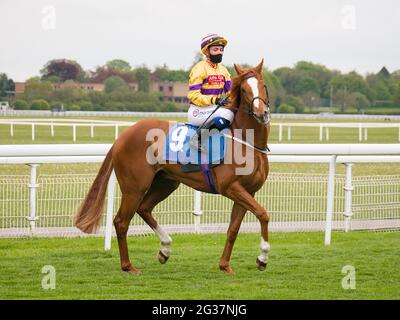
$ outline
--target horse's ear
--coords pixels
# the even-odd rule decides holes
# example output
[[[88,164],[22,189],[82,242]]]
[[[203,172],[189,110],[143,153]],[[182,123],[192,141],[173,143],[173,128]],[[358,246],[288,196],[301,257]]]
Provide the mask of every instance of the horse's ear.
[[[255,67],[255,70],[260,74],[262,73],[264,60],[263,58],[260,63]]]
[[[236,64],[234,64],[234,67],[238,75],[242,74],[244,71],[240,65]]]

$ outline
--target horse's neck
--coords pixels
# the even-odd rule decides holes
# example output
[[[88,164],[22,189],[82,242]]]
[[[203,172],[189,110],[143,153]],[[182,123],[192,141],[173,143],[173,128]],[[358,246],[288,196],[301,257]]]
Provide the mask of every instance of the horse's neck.
[[[257,147],[264,149],[266,149],[268,140],[268,129],[266,126],[259,123],[255,120],[253,116],[249,115],[245,112],[237,111],[236,116],[235,114],[235,119],[231,127],[233,129],[242,129],[242,140],[249,140],[246,136],[246,129],[253,129],[254,142],[246,141]],[[246,110],[244,105],[240,105],[241,110]]]

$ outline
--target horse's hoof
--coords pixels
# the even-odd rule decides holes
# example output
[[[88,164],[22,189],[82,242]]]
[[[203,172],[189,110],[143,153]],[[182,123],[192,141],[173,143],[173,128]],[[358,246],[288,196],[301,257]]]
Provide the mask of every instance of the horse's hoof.
[[[141,271],[137,269],[137,268],[133,266],[130,266],[126,268],[122,268],[122,272],[123,271],[129,274],[136,275],[140,275],[141,273]]]
[[[264,271],[266,269],[267,263],[263,262],[257,258],[256,261],[257,267],[259,271]]]
[[[230,265],[226,266],[221,266],[219,267],[221,271],[227,274],[231,275],[235,275],[235,273],[231,267]]]
[[[161,249],[158,254],[158,259],[161,264],[165,264],[168,261],[169,257],[162,253]]]

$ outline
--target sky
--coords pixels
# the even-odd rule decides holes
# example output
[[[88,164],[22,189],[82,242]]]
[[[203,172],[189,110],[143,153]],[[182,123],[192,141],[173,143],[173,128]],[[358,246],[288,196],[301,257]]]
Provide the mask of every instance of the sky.
[[[92,70],[112,59],[124,59],[134,67],[145,64],[152,69],[165,64],[172,69],[187,69],[192,65],[195,55],[199,52],[201,39],[209,33],[216,33],[225,37],[229,42],[225,50],[223,64],[244,63],[255,65],[264,57],[266,67],[271,70],[284,66],[293,67],[296,62],[303,60],[319,63],[344,72],[355,70],[364,75],[370,72],[378,72],[384,65],[390,72],[400,69],[400,0],[300,0],[245,0],[141,0],[0,0],[0,73],[4,72],[15,81],[22,81],[39,74],[40,69],[51,59],[64,58],[75,60],[86,70]]]

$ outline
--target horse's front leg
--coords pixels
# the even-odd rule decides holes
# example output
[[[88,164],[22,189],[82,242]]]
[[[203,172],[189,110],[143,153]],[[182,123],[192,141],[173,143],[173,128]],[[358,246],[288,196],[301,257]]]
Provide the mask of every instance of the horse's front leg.
[[[233,205],[230,222],[227,233],[227,237],[224,249],[219,265],[220,270],[225,272],[229,274],[234,274],[229,262],[235,241],[243,219],[245,214],[247,210],[243,207],[235,202]]]
[[[268,240],[268,228],[269,216],[266,209],[261,206],[254,198],[239,182],[235,182],[227,189],[224,195],[231,199],[244,208],[250,211],[257,217],[260,222],[261,228],[261,239],[260,248],[261,254],[257,257],[256,261],[258,269],[264,271],[268,262],[268,254],[270,250],[270,246]]]

